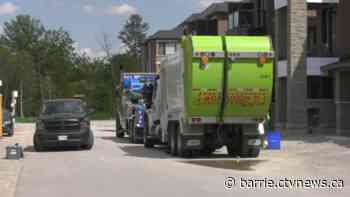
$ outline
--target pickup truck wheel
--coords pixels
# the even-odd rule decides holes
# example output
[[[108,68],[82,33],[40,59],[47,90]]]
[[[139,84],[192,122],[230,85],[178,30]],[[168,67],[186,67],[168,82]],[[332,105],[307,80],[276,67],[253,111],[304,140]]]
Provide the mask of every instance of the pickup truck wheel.
[[[93,148],[94,142],[94,136],[92,132],[90,132],[89,137],[88,144],[87,144],[81,147],[84,149],[87,150],[91,150]]]
[[[40,152],[44,151],[44,148],[38,139],[36,135],[34,135],[33,139],[34,147],[35,151]]]

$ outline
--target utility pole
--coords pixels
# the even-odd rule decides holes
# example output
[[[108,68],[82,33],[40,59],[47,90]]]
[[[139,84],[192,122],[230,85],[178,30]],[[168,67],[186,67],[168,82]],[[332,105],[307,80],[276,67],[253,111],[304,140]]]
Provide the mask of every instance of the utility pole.
[[[3,101],[3,97],[1,91],[0,92],[0,137],[4,136],[3,135],[3,111],[2,107],[3,109],[3,103],[2,105]],[[2,81],[0,79],[0,91],[2,86]]]

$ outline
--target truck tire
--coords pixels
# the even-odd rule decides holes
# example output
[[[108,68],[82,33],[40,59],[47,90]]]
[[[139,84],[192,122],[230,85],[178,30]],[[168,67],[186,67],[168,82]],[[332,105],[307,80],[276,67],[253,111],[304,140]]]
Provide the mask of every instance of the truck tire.
[[[124,132],[121,127],[119,116],[118,112],[116,115],[116,137],[119,138],[123,138],[124,136]]]
[[[232,157],[236,157],[238,155],[237,150],[237,148],[236,147],[231,145],[227,145],[226,147],[228,155]]]
[[[168,135],[169,135],[168,141],[169,147],[169,153],[174,156],[178,155],[177,154],[177,142],[176,129],[176,125],[173,124],[169,126],[169,130],[167,131],[169,131]]]
[[[120,131],[117,131],[116,133],[116,137],[119,138],[124,138],[124,132]]]
[[[179,157],[188,158],[191,156],[191,152],[188,150],[186,150],[183,142],[183,137],[180,132],[178,128],[176,131],[177,139],[177,154]]]
[[[154,146],[154,144],[151,139],[148,138],[148,128],[149,128],[147,116],[145,117],[144,130],[143,135],[144,147],[147,148],[153,148]]]
[[[247,139],[243,136],[242,135],[239,153],[239,156],[243,158],[257,158],[259,156],[260,152],[260,147],[252,147],[248,145]]]
[[[251,148],[250,151],[250,157],[253,158],[257,158],[259,156],[260,152],[260,148]]]
[[[201,151],[201,154],[207,156],[209,156],[213,154],[214,151],[215,153],[215,148],[208,147],[204,147]]]
[[[133,144],[135,143],[135,127],[134,122],[135,122],[134,120],[130,120],[128,125],[129,125],[128,129],[129,137],[129,142]]]

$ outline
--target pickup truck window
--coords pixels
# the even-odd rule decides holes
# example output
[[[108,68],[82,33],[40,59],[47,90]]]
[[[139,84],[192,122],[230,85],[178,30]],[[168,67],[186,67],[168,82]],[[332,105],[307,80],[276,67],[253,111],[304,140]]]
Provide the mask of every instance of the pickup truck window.
[[[48,114],[67,113],[83,113],[84,111],[82,104],[80,101],[51,101],[53,102],[48,102],[44,104],[43,110],[42,113],[44,114]]]

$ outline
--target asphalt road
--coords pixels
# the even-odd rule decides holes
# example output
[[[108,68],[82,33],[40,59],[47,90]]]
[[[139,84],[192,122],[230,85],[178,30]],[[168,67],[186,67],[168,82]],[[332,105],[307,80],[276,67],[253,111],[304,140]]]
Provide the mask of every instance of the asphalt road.
[[[150,196],[154,197],[177,196],[199,196],[203,197],[224,196],[290,196],[350,196],[349,191],[346,187],[346,182],[350,183],[349,176],[349,163],[338,166],[333,169],[328,168],[326,164],[320,169],[312,165],[305,167],[305,159],[300,159],[298,155],[293,160],[283,153],[264,152],[260,159],[250,160],[244,160],[228,158],[223,150],[218,152],[210,158],[183,159],[171,157],[164,152],[164,148],[146,149],[141,145],[129,144],[127,139],[115,139],[114,126],[112,120],[104,122],[94,122],[95,146],[91,151],[79,150],[67,150],[43,152],[39,153],[34,151],[32,145],[28,145],[25,149],[25,158],[23,167],[20,174],[16,191],[16,197],[60,197],[64,196],[68,197],[125,196]],[[339,177],[345,181],[345,188],[341,189],[271,189],[267,188],[245,189],[239,187],[239,179],[263,179],[267,177],[277,180],[282,177],[292,178],[297,177],[317,177],[315,176]],[[231,189],[226,189],[224,183],[227,176],[236,178],[236,186]],[[349,151],[346,156],[350,158]],[[350,148],[340,147],[346,150]]]

